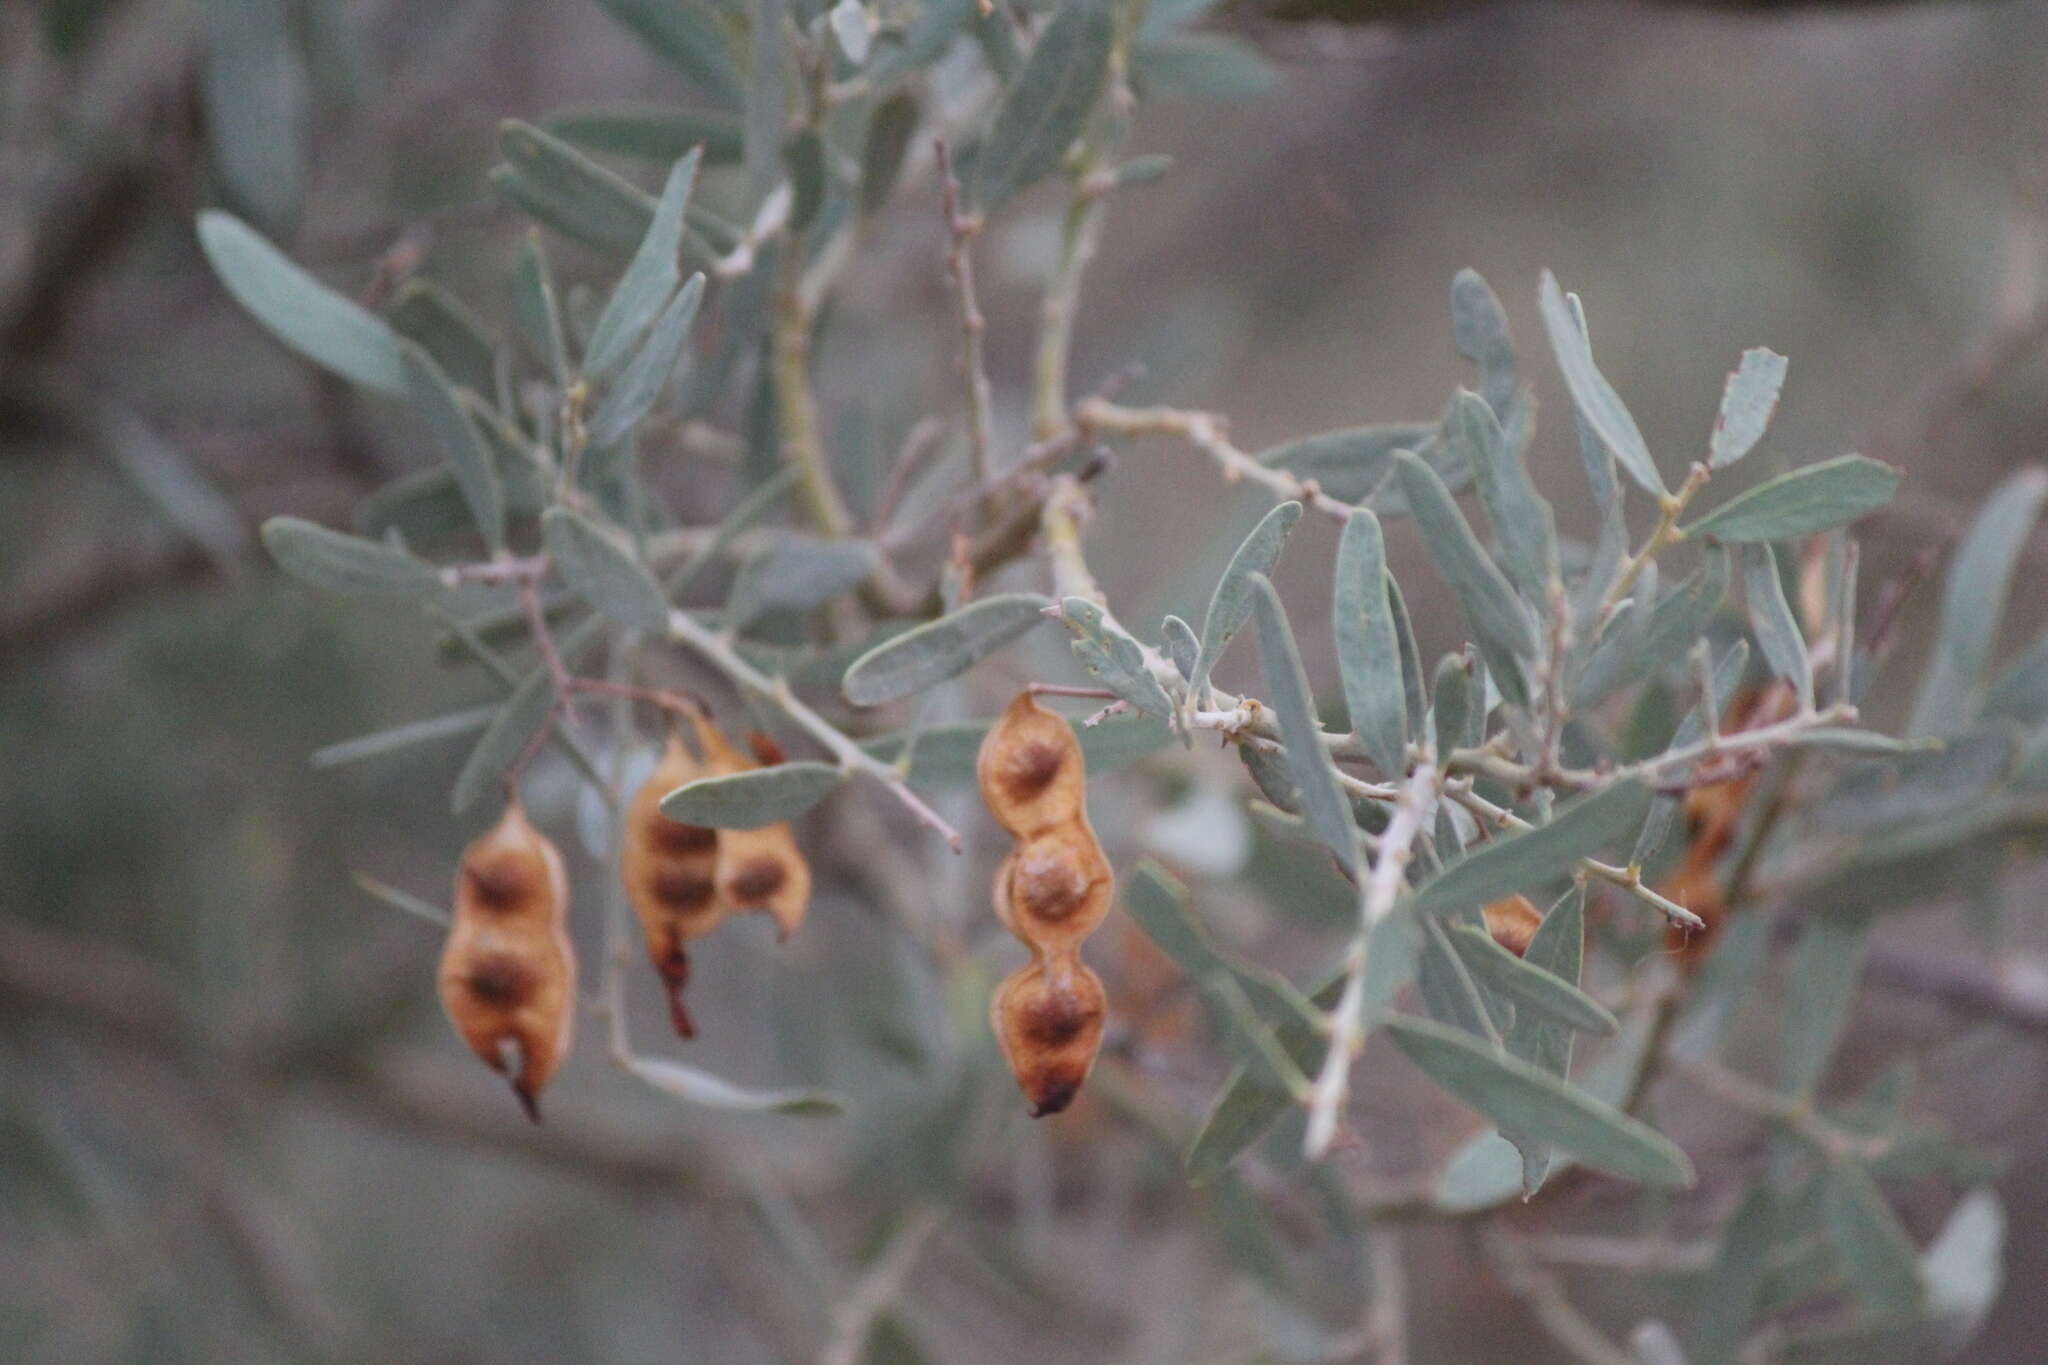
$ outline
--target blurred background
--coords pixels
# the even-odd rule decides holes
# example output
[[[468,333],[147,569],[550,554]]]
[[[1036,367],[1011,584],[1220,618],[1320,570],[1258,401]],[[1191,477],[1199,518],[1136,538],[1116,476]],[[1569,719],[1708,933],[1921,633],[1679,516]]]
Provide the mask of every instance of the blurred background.
[[[909,924],[963,936],[994,977],[1022,958],[989,921],[984,889],[1002,842],[964,792],[940,795],[970,843],[954,861],[864,802],[834,801],[799,827],[821,889],[806,935],[778,950],[764,923],[708,941],[698,960],[694,1060],[751,1085],[827,1084],[851,1102],[840,1118],[735,1119],[679,1107],[619,1076],[587,1033],[534,1129],[451,1035],[432,993],[438,934],[361,893],[355,871],[442,901],[457,851],[482,825],[447,813],[460,743],[317,772],[318,747],[488,697],[474,671],[439,667],[430,623],[309,593],[273,573],[252,528],[280,511],[345,525],[356,498],[425,460],[413,420],[292,358],[227,300],[195,247],[194,212],[229,202],[339,289],[373,300],[418,269],[509,331],[502,279],[527,223],[485,184],[496,124],[579,104],[674,100],[681,83],[588,1],[48,0],[0,12],[0,1027],[0,1357],[12,1360],[1361,1360],[1366,1243],[1330,1223],[1317,1180],[1253,1160],[1237,1184],[1190,1191],[1174,1156],[1223,1071],[1168,1003],[1115,1036],[1094,1094],[1057,1122],[1026,1121],[978,1012],[949,993]],[[2033,272],[2048,154],[2048,6],[2018,3],[1728,9],[1592,4],[1453,7],[1389,22],[1285,23],[1247,11],[1213,21],[1257,47],[1227,100],[1145,102],[1129,147],[1175,157],[1171,173],[1117,197],[1078,326],[1077,386],[1142,363],[1133,394],[1227,412],[1242,447],[1363,421],[1430,420],[1467,372],[1449,345],[1448,281],[1475,265],[1503,296],[1547,414],[1532,459],[1546,491],[1578,479],[1568,406],[1540,344],[1535,281],[1545,265],[1584,296],[1601,362],[1660,451],[1702,451],[1726,370],[1752,344],[1792,358],[1783,407],[1750,476],[1852,449],[1905,466],[1899,505],[1862,529],[1867,593],[1945,551],[1983,493],[2041,452],[2048,379]],[[1922,1061],[1914,1104],[2004,1156],[2008,1285],[2048,1276],[2048,1143],[2041,1131],[2047,1015],[1872,989],[1837,1073],[1846,1092],[1903,1052]],[[1174,753],[1093,784],[1093,816],[1120,868],[1149,848],[1198,883],[1202,909],[1299,974],[1328,953],[1341,904],[1210,797],[1242,786],[1235,762]],[[822,347],[822,403],[841,441],[947,406],[956,337],[928,180],[873,226]],[[1126,620],[1199,614],[1219,565],[1255,512],[1192,451],[1145,443],[1103,481],[1094,566]],[[1563,1359],[1451,1224],[1403,1233],[1413,1360]],[[1021,441],[1031,319],[1062,205],[1042,190],[981,244],[999,431]],[[1378,1046],[1361,1069],[1372,1146],[1337,1158],[1334,1179],[1399,1188],[1471,1126],[1454,1104],[1416,1098]],[[1305,522],[1280,582],[1317,676],[1332,530]],[[955,715],[982,715],[1026,677],[1067,677],[1065,652],[1039,635],[945,698]],[[2023,1290],[2001,1299],[1968,1359],[2038,1360],[2048,1304]],[[1606,1277],[1582,1286],[1587,1311],[1618,1329],[1679,1299],[1683,1282]],[[1758,1140],[1723,1113],[1659,1112],[1688,1150],[1751,1161]],[[1170,974],[1115,920],[1090,950],[1125,997]],[[529,799],[589,882],[568,774],[539,773]],[[1886,924],[1887,940],[1967,954],[1963,914],[1943,904]],[[2035,537],[2005,649],[2038,630],[2048,543]],[[710,463],[677,484],[684,509],[709,518],[730,500],[733,472]],[[1445,604],[1410,589],[1426,655],[1460,638]],[[1625,1226],[1636,1206],[1575,1186],[1587,1226]],[[1933,607],[1926,585],[1906,599],[1902,678]],[[1405,525],[1390,546],[1402,582],[1434,582]],[[638,1034],[664,1049],[652,978],[636,978]],[[568,277],[605,281],[603,261],[551,240]],[[2040,904],[2039,867],[2016,866],[2012,904]],[[1879,688],[1872,719],[1895,725],[1911,692]],[[2039,923],[2018,914],[2007,954],[2039,949]],[[1923,1241],[1947,1206],[1901,1206]]]

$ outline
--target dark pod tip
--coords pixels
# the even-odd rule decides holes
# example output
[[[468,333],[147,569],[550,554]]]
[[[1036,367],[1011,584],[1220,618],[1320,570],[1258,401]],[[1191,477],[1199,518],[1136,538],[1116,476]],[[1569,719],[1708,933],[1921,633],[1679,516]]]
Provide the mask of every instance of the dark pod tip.
[[[537,1126],[541,1121],[537,1095],[524,1084],[515,1080],[512,1084],[512,1088],[529,1120]]]
[[[1079,1079],[1063,1080],[1052,1083],[1036,1098],[1029,1115],[1034,1118],[1048,1117],[1062,1112],[1068,1108],[1080,1090],[1081,1084]]]

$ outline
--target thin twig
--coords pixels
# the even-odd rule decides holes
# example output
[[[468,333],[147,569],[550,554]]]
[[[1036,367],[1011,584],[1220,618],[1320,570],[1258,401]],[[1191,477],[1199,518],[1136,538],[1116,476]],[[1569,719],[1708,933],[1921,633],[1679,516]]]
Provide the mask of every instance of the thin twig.
[[[1513,1235],[1498,1227],[1489,1224],[1481,1230],[1481,1243],[1502,1282],[1527,1305],[1547,1333],[1586,1365],[1640,1365],[1635,1356],[1616,1344],[1569,1301],[1557,1277],[1530,1258]]]
[[[943,1211],[926,1203],[914,1206],[901,1227],[868,1270],[834,1309],[832,1336],[817,1357],[819,1365],[855,1365],[877,1320],[899,1299],[904,1282],[930,1237],[944,1221]]]
[[[935,143],[942,212],[950,238],[948,265],[960,313],[962,333],[961,369],[968,403],[971,448],[977,480],[986,483],[994,478],[991,388],[985,365],[984,338],[987,323],[977,300],[972,245],[981,225],[979,217],[962,212],[959,184],[954,175],[947,142],[940,136]]]

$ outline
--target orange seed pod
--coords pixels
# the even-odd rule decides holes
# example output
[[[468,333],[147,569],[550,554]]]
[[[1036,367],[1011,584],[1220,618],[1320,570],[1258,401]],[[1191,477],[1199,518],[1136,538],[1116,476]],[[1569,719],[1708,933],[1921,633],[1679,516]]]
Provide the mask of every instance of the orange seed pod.
[[[801,924],[808,910],[812,886],[811,872],[786,821],[750,830],[730,829],[719,831],[714,883],[719,900],[733,913],[765,912],[776,922],[780,939],[786,941]],[[721,777],[763,766],[735,749],[703,715],[693,719],[707,774]]]
[[[1517,894],[1486,905],[1483,909],[1485,928],[1494,941],[1519,957],[1524,955],[1535,932],[1543,920],[1543,914],[1524,896]]]
[[[669,820],[659,810],[660,799],[678,787],[704,775],[704,769],[683,745],[680,736],[671,731],[660,763],[635,795],[627,812],[622,850],[621,873],[625,892],[642,926],[649,955],[667,990],[672,1025],[679,1037],[694,1037],[694,1028],[682,997],[690,974],[686,943],[711,931],[725,918],[729,906],[715,894],[719,831]]]
[[[454,922],[439,965],[438,984],[443,1006],[460,1035],[482,1061],[499,1072],[508,1072],[507,1046],[517,1047],[518,1067],[509,1080],[531,1119],[538,1121],[538,1097],[568,1051],[572,1037],[577,968],[566,930],[568,895],[563,861],[556,847],[531,824],[516,797],[509,802],[499,823],[467,847],[457,871]]]
[[[1030,692],[1020,693],[987,734],[977,757],[977,777],[983,799],[998,822],[1018,840],[996,870],[993,903],[999,920],[1031,949],[1033,961],[1003,982],[991,999],[991,1021],[1005,1058],[1037,1117],[1065,1110],[1085,1080],[1098,1053],[1107,1007],[1101,981],[1078,957],[1082,942],[1106,917],[1114,891],[1114,874],[1086,818],[1084,755],[1068,721],[1040,706]]]

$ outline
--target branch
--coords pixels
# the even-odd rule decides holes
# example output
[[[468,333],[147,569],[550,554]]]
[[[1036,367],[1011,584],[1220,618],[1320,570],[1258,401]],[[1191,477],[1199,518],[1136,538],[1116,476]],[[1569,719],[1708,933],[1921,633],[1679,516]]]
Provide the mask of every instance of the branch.
[[[1396,801],[1361,896],[1361,925],[1347,956],[1346,978],[1340,1000],[1330,1016],[1331,1041],[1310,1099],[1305,1149],[1311,1160],[1325,1155],[1334,1136],[1348,1091],[1349,1069],[1364,1045],[1364,981],[1370,935],[1394,908],[1412,853],[1412,845],[1427,825],[1439,799],[1441,780],[1435,768],[1426,761],[1416,767]]]
[[[1227,420],[1215,414],[1164,407],[1132,408],[1095,398],[1079,404],[1074,418],[1084,433],[1105,432],[1123,435],[1166,435],[1184,439],[1214,459],[1229,482],[1249,481],[1261,485],[1281,500],[1297,500],[1340,521],[1349,520],[1353,507],[1323,492],[1315,480],[1303,480],[1286,470],[1265,466],[1229,441]]]
[[[773,703],[831,754],[845,773],[862,773],[885,785],[921,824],[939,834],[956,854],[965,847],[960,834],[908,786],[900,772],[863,750],[858,744],[794,695],[785,678],[768,678],[736,652],[727,638],[705,627],[685,611],[675,610],[669,615],[669,635],[741,687]]]
[[[978,302],[971,246],[980,228],[980,219],[962,212],[959,185],[954,175],[948,146],[943,136],[934,140],[941,191],[941,208],[951,242],[947,263],[960,310],[962,337],[960,366],[966,387],[974,468],[979,481],[986,483],[994,478],[991,394],[984,353],[985,319]]]

